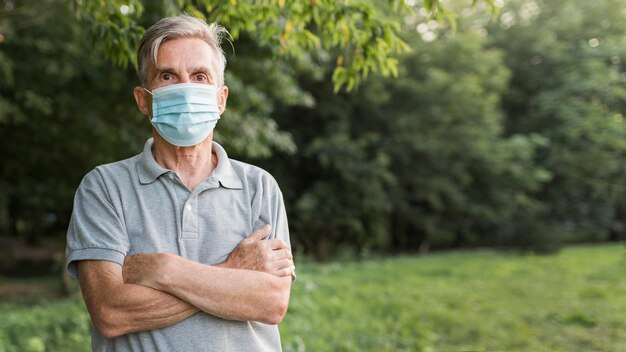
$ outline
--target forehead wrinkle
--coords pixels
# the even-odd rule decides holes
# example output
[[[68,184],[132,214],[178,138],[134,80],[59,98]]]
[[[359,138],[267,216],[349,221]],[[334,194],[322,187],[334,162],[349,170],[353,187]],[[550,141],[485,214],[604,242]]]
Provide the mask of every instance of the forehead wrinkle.
[[[190,71],[191,72],[209,72],[210,74],[211,70],[210,67],[202,65],[203,66],[196,66],[191,68]]]
[[[177,72],[176,71],[173,67],[165,66],[161,66],[163,67],[155,67],[155,72],[157,75],[164,72],[173,73]]]

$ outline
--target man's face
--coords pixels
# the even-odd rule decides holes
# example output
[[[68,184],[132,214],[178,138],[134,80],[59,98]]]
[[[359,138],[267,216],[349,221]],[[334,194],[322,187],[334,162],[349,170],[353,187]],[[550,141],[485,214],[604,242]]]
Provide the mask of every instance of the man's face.
[[[148,67],[146,88],[151,90],[173,84],[184,83],[216,84],[217,75],[215,54],[208,44],[199,38],[185,38],[181,39],[169,40],[161,44],[158,52],[156,65]],[[152,117],[152,96],[140,87],[136,87],[134,93],[137,104],[141,112]],[[220,115],[225,110],[228,93],[228,88],[225,86],[218,88],[218,106]]]

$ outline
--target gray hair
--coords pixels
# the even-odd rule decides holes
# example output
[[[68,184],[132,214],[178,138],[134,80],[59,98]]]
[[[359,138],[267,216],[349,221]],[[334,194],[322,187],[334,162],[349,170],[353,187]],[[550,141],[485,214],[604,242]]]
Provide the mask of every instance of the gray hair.
[[[217,75],[215,84],[221,87],[224,85],[224,72],[226,64],[226,60],[225,55],[221,47],[221,41],[223,37],[229,36],[228,31],[223,27],[215,23],[208,24],[203,20],[186,15],[177,15],[179,16],[167,17],[162,19],[147,29],[144,34],[140,42],[137,56],[138,72],[142,85],[146,85],[148,69],[150,65],[156,65],[158,51],[162,43],[170,39],[197,38],[203,40],[212,48],[216,55],[216,67]]]

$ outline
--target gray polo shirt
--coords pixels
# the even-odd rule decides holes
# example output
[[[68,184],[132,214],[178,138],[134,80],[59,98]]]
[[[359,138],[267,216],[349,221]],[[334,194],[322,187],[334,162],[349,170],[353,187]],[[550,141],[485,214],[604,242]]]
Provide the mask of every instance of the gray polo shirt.
[[[67,236],[66,263],[69,274],[76,277],[76,260],[104,260],[122,264],[126,255],[140,253],[169,252],[209,265],[223,262],[231,251],[250,233],[268,223],[272,225],[271,238],[279,238],[289,243],[288,225],[282,195],[276,182],[270,174],[260,168],[230,159],[220,144],[212,143],[219,162],[212,175],[192,191],[188,190],[175,173],[158,165],[151,152],[152,139],[148,139],[142,153],[129,159],[97,167],[85,176],[76,193],[73,212]],[[250,321],[242,322],[225,320],[200,312],[182,321],[166,328],[126,335],[108,340],[92,327],[92,346],[95,351],[277,351],[281,349],[277,326]]]

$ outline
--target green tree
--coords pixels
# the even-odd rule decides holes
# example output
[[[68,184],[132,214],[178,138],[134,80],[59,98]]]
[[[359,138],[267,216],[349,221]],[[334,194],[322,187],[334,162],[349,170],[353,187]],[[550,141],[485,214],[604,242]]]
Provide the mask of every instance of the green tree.
[[[228,82],[236,90],[235,100],[216,137],[238,155],[250,157],[269,156],[272,150],[294,151],[295,147],[288,135],[280,131],[273,120],[268,118],[277,103],[312,105],[310,96],[302,92],[293,78],[298,70],[320,58],[332,67],[332,79],[335,93],[342,87],[351,90],[371,73],[380,73],[386,76],[396,75],[398,62],[394,56],[409,49],[398,36],[400,28],[398,19],[416,9],[424,10],[437,20],[453,23],[454,15],[444,7],[439,0],[428,0],[408,6],[406,2],[395,0],[368,1],[336,0],[309,1],[305,0],[227,1],[219,0],[111,0],[104,2],[96,0],[74,0],[75,12],[85,25],[85,29],[104,56],[121,65],[134,64],[137,42],[144,29],[162,17],[183,12],[211,21],[216,21],[227,27],[232,35],[237,52],[230,58]],[[492,9],[496,8],[493,0],[483,2]]]
[[[94,0],[75,0],[76,13],[88,24],[95,41],[103,41],[105,55],[120,64],[134,63],[134,49],[146,23],[144,18],[149,17],[148,24],[154,22],[155,16],[170,15],[183,12],[212,21],[216,21],[228,28],[234,39],[247,36],[276,55],[300,57],[317,50],[339,49],[336,55],[337,63],[333,76],[337,88],[343,85],[354,87],[362,76],[367,76],[369,72],[381,72],[387,75],[396,71],[397,60],[390,58],[391,54],[406,50],[405,44],[397,35],[399,27],[392,15],[401,15],[411,9],[402,1],[345,1],[327,0],[313,1],[291,0],[244,1],[233,0],[229,1],[211,0],[198,1],[188,0],[112,0],[105,2]],[[419,5],[440,19],[452,19],[452,14],[448,12],[438,0],[428,0]]]
[[[268,157],[273,149],[294,153],[296,147],[289,133],[281,131],[271,116],[275,106],[298,105],[311,108],[316,103],[311,94],[302,90],[296,78],[303,72],[314,75],[312,70],[321,62],[332,74],[323,74],[327,83],[333,77],[335,91],[339,86],[355,87],[361,78],[373,72],[391,75],[397,70],[397,60],[391,56],[407,48],[397,35],[399,27],[395,17],[412,10],[402,2],[298,1],[236,2],[175,0],[113,0],[109,1],[79,0],[67,3],[60,0],[28,1],[3,0],[0,4],[0,91],[1,156],[5,161],[0,169],[0,201],[7,210],[11,232],[28,232],[34,237],[50,219],[57,219],[59,229],[67,219],[73,191],[82,175],[95,165],[135,154],[149,133],[146,119],[136,112],[130,91],[137,81],[130,68],[112,68],[102,57],[123,66],[133,62],[135,49],[142,30],[162,17],[183,11],[212,21],[217,20],[230,29],[237,52],[227,52],[229,62],[227,81],[233,92],[225,118],[221,121],[216,138],[225,144],[234,155],[246,157]],[[450,15],[438,1],[427,1],[416,6],[427,10],[440,19]]]
[[[460,22],[459,32],[452,36],[444,35],[440,40],[426,43],[419,39],[412,41],[414,52],[403,58],[400,79],[387,81],[377,93],[387,99],[380,107],[382,112],[379,124],[386,127],[386,142],[383,148],[391,158],[391,171],[400,180],[392,192],[393,212],[393,243],[395,248],[419,248],[427,251],[431,244],[442,246],[456,246],[472,244],[497,244],[500,240],[496,234],[515,230],[515,216],[536,206],[530,193],[549,177],[548,173],[534,165],[533,158],[537,146],[543,143],[540,137],[519,135],[503,137],[500,98],[508,83],[509,72],[503,65],[501,52],[487,49],[485,41],[475,34],[464,32],[464,23]]]
[[[537,153],[536,162],[552,174],[552,179],[536,192],[536,197],[544,204],[545,218],[567,235],[568,240],[606,239],[617,230],[623,233],[625,221],[623,210],[625,190],[623,183],[626,152],[626,126],[622,119],[626,113],[626,90],[624,86],[626,49],[626,27],[623,14],[624,6],[622,1],[607,0],[590,2],[582,2],[567,0],[546,0],[542,1],[511,1],[502,11],[499,21],[488,27],[490,44],[506,53],[505,60],[513,75],[509,89],[504,97],[506,134],[540,134],[547,142]]]
[[[46,0],[42,1],[4,1],[1,5],[0,32],[3,38],[0,47],[4,79],[0,79],[0,157],[0,200],[7,209],[9,228],[5,230],[14,234],[25,233],[32,242],[45,231],[66,228],[74,191],[82,176],[93,166],[130,155],[129,150],[138,149],[148,134],[145,120],[132,111],[132,77],[128,71],[110,69],[110,65],[91,52],[85,41],[77,21],[73,20],[70,10],[62,1]]]
[[[406,33],[413,51],[400,57],[399,79],[373,76],[355,91],[334,94],[324,84],[332,68],[319,64],[325,74],[315,77],[305,73],[301,83],[318,104],[312,107],[292,107],[279,110],[274,116],[281,127],[290,132],[302,153],[284,158],[275,158],[271,168],[276,170],[291,205],[295,204],[290,219],[297,238],[321,258],[348,246],[359,249],[396,250],[427,249],[431,243],[440,246],[508,243],[508,238],[525,230],[514,221],[520,213],[533,214],[541,207],[532,197],[534,191],[550,177],[550,173],[534,164],[535,150],[546,142],[542,137],[533,135],[504,136],[502,132],[503,118],[499,104],[510,75],[503,63],[501,51],[487,49],[485,40],[472,33],[458,33],[427,44],[412,29]]]
[[[308,91],[318,104],[314,106],[286,106],[277,110],[274,117],[282,128],[290,132],[300,152],[294,155],[277,154],[267,164],[273,171],[285,191],[292,230],[296,240],[320,260],[327,260],[339,253],[364,254],[371,250],[385,249],[388,245],[388,217],[392,207],[387,193],[394,180],[389,170],[389,158],[381,149],[382,137],[378,130],[367,127],[370,118],[367,111],[376,106],[367,95],[366,84],[355,92],[334,94],[332,87],[326,83],[333,71],[327,66],[320,65],[319,70],[324,73],[316,77],[305,74],[300,80],[303,88]]]

